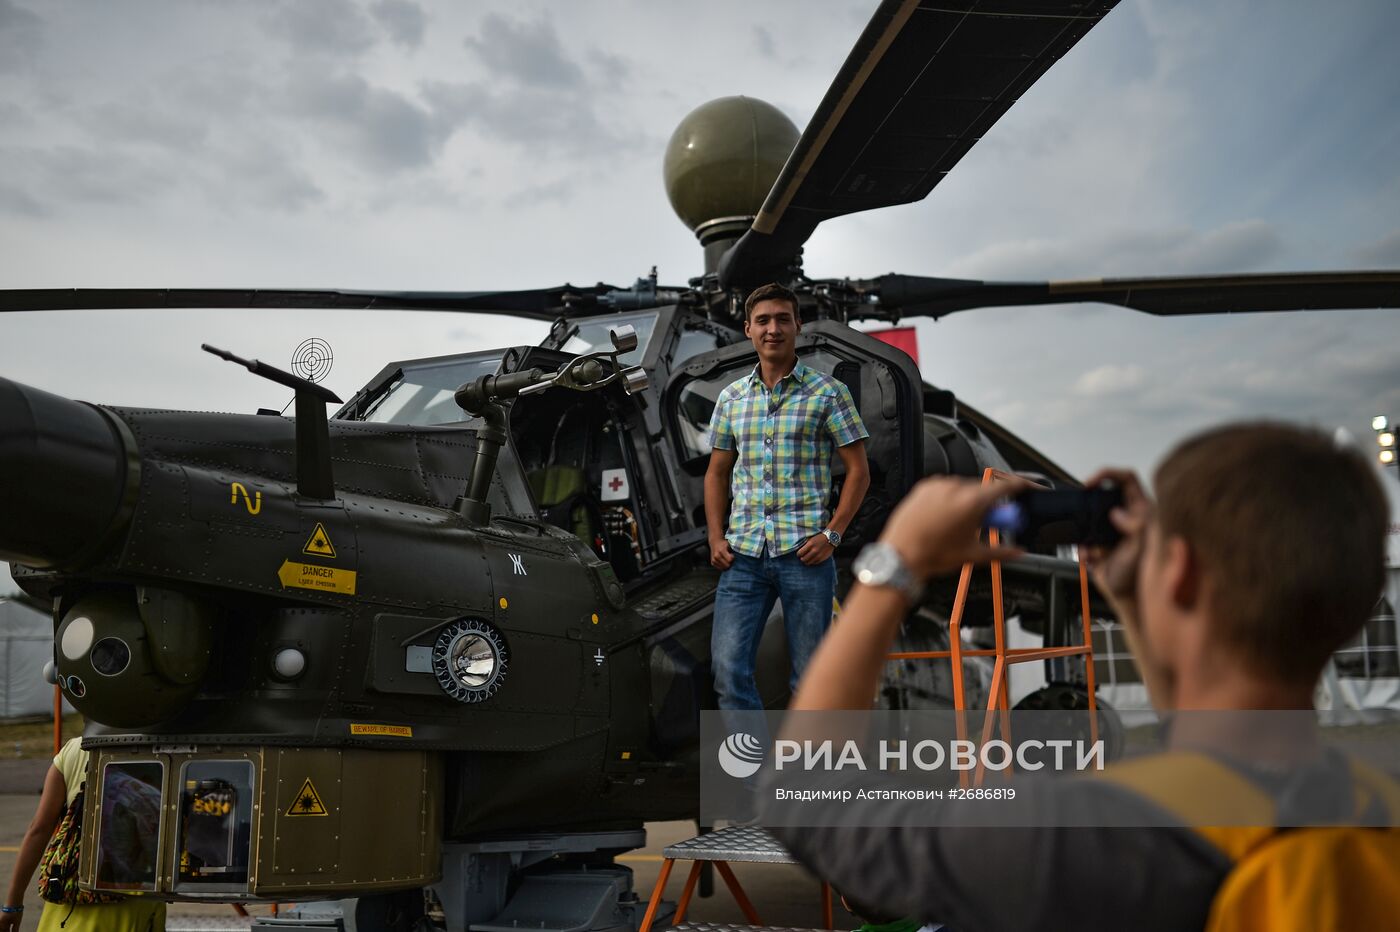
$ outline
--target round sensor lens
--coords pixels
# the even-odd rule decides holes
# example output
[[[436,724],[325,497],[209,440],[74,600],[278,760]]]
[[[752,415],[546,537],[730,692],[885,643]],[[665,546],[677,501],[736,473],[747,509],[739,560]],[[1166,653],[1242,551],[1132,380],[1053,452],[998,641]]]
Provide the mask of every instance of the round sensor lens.
[[[493,646],[486,638],[472,634],[461,638],[453,645],[451,667],[456,678],[466,687],[476,689],[484,685],[490,680],[496,669],[496,654]]]
[[[86,688],[84,682],[77,675],[70,675],[67,679],[67,692],[73,697],[77,699],[83,698],[86,693]]]
[[[494,695],[506,673],[507,662],[506,647],[500,635],[487,623],[474,619],[461,619],[449,624],[440,632],[432,649],[431,666],[438,683],[447,694],[458,701],[469,703],[484,701]]]
[[[103,676],[116,676],[123,672],[130,665],[131,655],[128,645],[117,637],[107,637],[98,641],[91,650],[91,662],[94,669]]]

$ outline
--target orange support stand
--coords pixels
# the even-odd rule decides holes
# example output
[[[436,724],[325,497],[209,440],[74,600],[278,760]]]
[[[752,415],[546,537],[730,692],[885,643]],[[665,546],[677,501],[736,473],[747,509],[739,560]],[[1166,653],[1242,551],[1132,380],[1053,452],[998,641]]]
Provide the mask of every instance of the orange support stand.
[[[728,862],[723,860],[708,860],[717,870],[749,924],[757,926],[763,925],[754,906],[747,896]],[[675,858],[665,858],[639,928],[639,932],[651,932],[661,899],[675,863]],[[708,859],[698,859],[693,862],[688,875],[672,921],[673,925],[679,925],[684,921],[703,866]],[[821,892],[824,929],[831,930],[834,922],[831,885],[823,881],[820,886]]]
[[[662,863],[661,869],[651,897],[639,928],[639,932],[650,932],[665,887],[675,863],[674,858],[665,858]]]
[[[683,921],[702,870],[704,862],[696,860],[692,865],[685,884],[681,898],[678,902],[673,922],[678,925]]]
[[[994,663],[981,735],[982,743],[990,740],[995,720],[992,713],[998,711],[1004,739],[1010,741],[1009,668],[1012,664],[1075,656],[1084,656],[1090,716],[1091,742],[1098,739],[1096,691],[1092,652],[1092,623],[1089,606],[1087,570],[1081,560],[1079,567],[1083,641],[1081,645],[1032,648],[1009,648],[1006,643],[1001,561],[992,561],[990,565],[995,645],[993,649],[963,650],[961,642],[961,623],[965,610],[973,567],[970,562],[962,567],[949,624],[949,651],[904,651],[887,653],[887,660],[922,659],[949,659],[952,665],[953,699],[957,715],[956,728],[959,741],[967,738],[964,714],[967,709],[962,663],[966,657],[993,657]],[[1014,477],[988,467],[982,477],[983,484]],[[979,787],[985,777],[980,762],[974,778]],[[990,530],[988,540],[992,546],[998,543],[998,532]],[[959,777],[963,786],[968,785],[968,774],[964,770]]]
[[[752,904],[743,890],[727,861],[715,860],[713,864],[725,882],[736,902],[750,924],[757,926],[762,924]]]

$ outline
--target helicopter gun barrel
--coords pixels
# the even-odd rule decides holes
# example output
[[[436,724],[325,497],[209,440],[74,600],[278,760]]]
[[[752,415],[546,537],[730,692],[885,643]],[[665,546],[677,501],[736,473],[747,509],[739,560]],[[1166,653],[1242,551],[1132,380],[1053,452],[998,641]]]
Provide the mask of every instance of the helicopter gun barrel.
[[[487,375],[461,386],[454,395],[457,404],[469,413],[478,414],[494,401],[514,397],[531,386],[542,383],[550,374],[539,368],[532,368],[524,371],[502,375]]]
[[[76,564],[105,547],[126,524],[134,508],[141,466],[126,425],[103,409],[0,378],[0,531],[0,559],[43,567]]]
[[[544,390],[551,386],[560,373],[547,372],[538,367],[502,375],[487,375],[465,384],[456,391],[454,397],[458,405],[470,414],[480,414],[492,403]],[[570,373],[572,382],[577,387],[587,387],[604,380],[609,374],[598,360],[590,358],[582,358]]]

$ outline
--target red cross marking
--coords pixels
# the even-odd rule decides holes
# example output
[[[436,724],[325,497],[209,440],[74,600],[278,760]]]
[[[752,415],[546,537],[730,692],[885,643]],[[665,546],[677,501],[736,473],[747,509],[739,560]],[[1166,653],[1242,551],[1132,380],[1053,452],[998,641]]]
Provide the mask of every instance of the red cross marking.
[[[616,492],[620,490],[623,485],[623,481],[620,477],[614,476],[609,482],[608,484],[611,491]]]

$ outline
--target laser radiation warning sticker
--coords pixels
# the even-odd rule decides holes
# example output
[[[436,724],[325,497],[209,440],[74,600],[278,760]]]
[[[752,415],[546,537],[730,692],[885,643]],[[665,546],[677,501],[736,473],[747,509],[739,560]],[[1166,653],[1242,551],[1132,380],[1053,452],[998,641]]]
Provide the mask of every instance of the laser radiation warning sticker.
[[[336,558],[336,551],[323,524],[318,522],[303,549],[304,554]]]
[[[308,776],[285,813],[286,816],[328,816],[329,812]]]

